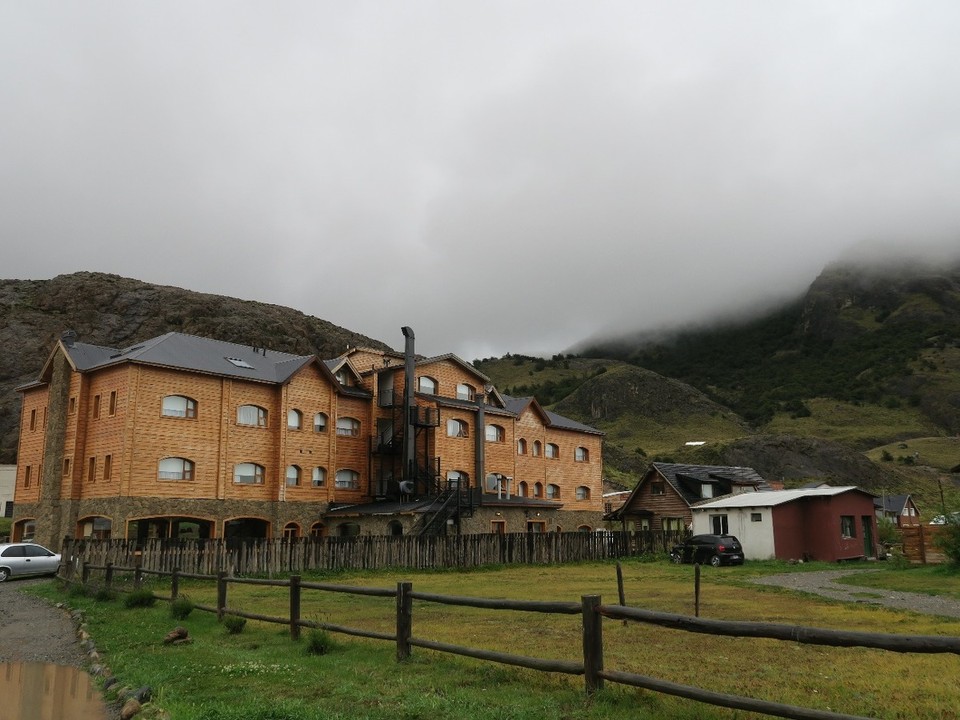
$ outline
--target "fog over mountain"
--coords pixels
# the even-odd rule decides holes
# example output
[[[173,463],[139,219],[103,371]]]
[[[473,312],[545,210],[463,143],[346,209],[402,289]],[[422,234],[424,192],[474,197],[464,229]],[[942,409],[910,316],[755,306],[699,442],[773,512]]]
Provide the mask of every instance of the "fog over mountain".
[[[402,324],[414,327],[423,353],[455,352],[468,359],[514,352],[549,355],[603,332],[662,328],[732,313],[749,313],[802,293],[824,267],[851,249],[868,256],[877,245],[960,244],[960,147],[955,130],[960,124],[960,4],[944,1],[660,2],[627,0],[454,3],[420,0],[401,3],[257,2],[63,3],[39,1],[0,4],[0,228],[4,278],[45,279],[86,269],[204,292],[285,305],[397,346]]]

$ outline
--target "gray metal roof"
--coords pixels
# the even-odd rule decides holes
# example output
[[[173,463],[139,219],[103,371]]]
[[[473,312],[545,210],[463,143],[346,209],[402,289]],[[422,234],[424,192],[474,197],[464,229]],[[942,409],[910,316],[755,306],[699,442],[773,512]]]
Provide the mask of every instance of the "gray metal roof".
[[[547,418],[549,426],[554,428],[571,430],[581,432],[603,435],[602,431],[566,417],[545,409],[540,406]],[[505,405],[505,409],[509,411],[515,415],[519,415],[532,402],[536,402],[535,398],[530,396],[524,397],[517,397],[501,394]]]
[[[133,362],[269,383],[282,383],[314,359],[312,355],[301,356],[179,333],[173,332],[121,349],[105,347],[76,342],[71,345],[63,345],[79,371],[88,371],[124,362]]]

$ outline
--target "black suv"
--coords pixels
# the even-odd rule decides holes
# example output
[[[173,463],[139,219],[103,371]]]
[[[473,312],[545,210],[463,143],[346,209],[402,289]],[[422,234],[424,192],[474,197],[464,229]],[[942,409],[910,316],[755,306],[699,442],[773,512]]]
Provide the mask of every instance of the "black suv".
[[[670,552],[671,559],[675,563],[691,562],[696,563],[703,563],[708,562],[715,567],[725,564],[742,564],[744,560],[743,548],[736,536],[707,534],[691,536],[682,544],[674,546]]]

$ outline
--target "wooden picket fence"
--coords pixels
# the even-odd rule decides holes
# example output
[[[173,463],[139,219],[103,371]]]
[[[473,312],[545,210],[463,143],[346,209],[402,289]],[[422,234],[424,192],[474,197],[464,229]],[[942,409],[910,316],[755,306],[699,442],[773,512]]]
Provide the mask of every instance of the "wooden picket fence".
[[[93,565],[138,566],[146,570],[170,572],[175,568],[194,574],[213,575],[222,570],[234,575],[279,575],[315,570],[355,570],[397,568],[429,569],[470,568],[493,565],[536,564],[554,564],[611,559],[663,553],[682,540],[683,533],[638,531],[534,533],[453,535],[430,537],[406,536],[373,536],[251,540],[241,543],[221,540],[172,541],[153,539],[141,544],[131,540],[97,540],[65,539],[61,552],[64,559],[78,568],[85,562]]]

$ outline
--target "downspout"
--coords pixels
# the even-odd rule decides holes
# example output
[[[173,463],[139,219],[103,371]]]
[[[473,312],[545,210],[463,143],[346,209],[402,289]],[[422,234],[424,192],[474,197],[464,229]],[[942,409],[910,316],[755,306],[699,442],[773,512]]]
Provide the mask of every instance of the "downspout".
[[[415,451],[415,440],[411,418],[414,405],[415,365],[415,338],[414,331],[409,326],[402,326],[402,332],[405,338],[404,361],[405,365],[404,372],[403,417],[403,467],[402,480],[408,480],[414,482],[414,489],[417,477]]]
[[[477,406],[476,412],[475,445],[475,470],[476,484],[480,491],[481,504],[485,484],[485,393],[476,393],[475,398]]]

